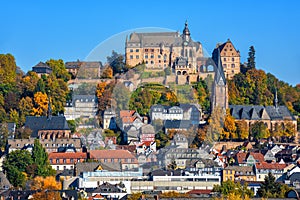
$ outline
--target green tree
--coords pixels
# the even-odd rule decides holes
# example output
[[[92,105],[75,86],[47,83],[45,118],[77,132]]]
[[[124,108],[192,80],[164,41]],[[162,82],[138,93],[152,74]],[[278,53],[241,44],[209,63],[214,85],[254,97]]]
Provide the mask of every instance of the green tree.
[[[250,128],[251,136],[255,139],[259,139],[266,138],[270,137],[270,132],[267,126],[261,121],[257,121],[252,124],[251,124]]]
[[[2,122],[1,124],[0,122],[0,148],[4,151],[6,146],[9,133],[8,126],[6,122]]]
[[[238,196],[244,199],[250,198],[254,196],[254,194],[252,190],[247,188],[247,183],[243,183],[241,184],[240,182],[236,183],[230,180],[228,180],[223,182],[222,181],[221,185],[216,185],[213,187],[213,191],[216,192],[220,193],[222,196],[227,197],[228,197],[233,194]]]
[[[255,51],[254,46],[250,46],[248,55],[248,59],[246,60],[248,60],[247,65],[248,69],[254,69],[256,64],[255,61]]]
[[[46,64],[51,67],[52,71],[52,73],[56,78],[64,80],[66,82],[71,79],[71,75],[68,72],[65,67],[64,61],[61,59],[57,60],[51,59],[47,61]]]
[[[113,73],[114,75],[118,73],[123,73],[127,71],[128,69],[125,64],[124,60],[124,56],[114,51],[112,51],[112,55],[107,57],[107,61],[108,63],[112,68],[113,69]]]
[[[32,154],[32,158],[33,162],[37,165],[35,175],[37,176],[41,176],[45,177],[48,176],[55,175],[55,171],[54,171],[49,163],[48,159],[48,155],[45,150],[40,143],[38,139],[35,139]]]
[[[266,198],[285,198],[288,191],[289,193],[290,189],[287,185],[276,182],[276,180],[275,176],[271,173],[269,172],[261,186],[258,191],[258,195],[261,197]]]
[[[26,168],[33,163],[33,161],[30,152],[26,150],[17,150],[8,154],[4,162],[3,163],[3,168],[6,174],[8,179],[13,186],[16,187],[23,187],[26,179],[26,177],[24,173],[26,173]]]
[[[12,90],[16,83],[16,70],[17,68],[16,64],[15,59],[11,54],[0,54],[0,93],[1,91],[4,95],[5,94]]]

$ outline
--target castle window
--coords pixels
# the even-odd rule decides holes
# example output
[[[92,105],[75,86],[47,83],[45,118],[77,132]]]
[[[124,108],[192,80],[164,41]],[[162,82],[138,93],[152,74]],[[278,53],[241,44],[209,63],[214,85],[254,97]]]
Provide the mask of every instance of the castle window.
[[[225,64],[223,64],[223,68],[227,68],[227,65]]]
[[[130,49],[130,52],[133,52],[133,49]]]
[[[139,49],[136,49],[136,52],[139,52]]]
[[[136,59],[139,59],[139,55],[136,55]]]
[[[229,50],[232,51],[232,49]]]
[[[148,54],[147,55],[146,53],[145,58],[148,59]]]
[[[154,49],[151,49],[151,52],[154,52]]]
[[[158,58],[161,58],[161,55],[158,55]]]
[[[232,61],[234,61],[234,57],[233,56]]]
[[[226,61],[226,58],[222,59],[225,61]]]
[[[133,55],[130,55],[130,59],[133,59]]]
[[[161,63],[161,60],[159,60],[159,63]]]
[[[145,52],[148,52],[148,49],[145,49]]]
[[[235,64],[232,64],[231,67],[234,68],[235,68]]]
[[[154,56],[155,55],[151,54],[151,58],[154,58]]]
[[[153,60],[152,62],[151,60],[151,64],[154,64]]]
[[[148,61],[146,61],[146,64],[148,64]]]
[[[224,50],[225,51],[227,51],[226,47]]]

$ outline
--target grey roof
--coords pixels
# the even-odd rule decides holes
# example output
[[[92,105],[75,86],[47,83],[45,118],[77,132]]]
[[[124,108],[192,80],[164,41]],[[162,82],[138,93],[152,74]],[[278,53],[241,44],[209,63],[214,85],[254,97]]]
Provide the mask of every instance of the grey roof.
[[[119,162],[115,163],[111,163],[95,162],[77,162],[75,166],[75,175],[77,176],[84,172],[94,172],[100,164],[103,169],[103,170],[112,171],[121,171],[121,164]]]
[[[3,172],[0,171],[0,188],[3,189],[9,189],[11,186],[12,188],[12,186],[6,177]]]
[[[183,40],[182,34],[181,36],[179,32],[155,32],[143,33],[139,33],[133,32],[135,33],[130,34],[129,40],[127,41],[126,46],[130,46],[130,44],[135,44],[137,45],[132,47],[161,47],[182,46]],[[202,47],[201,46],[200,42],[195,42],[191,40],[188,45],[190,46],[194,46],[198,49]]]
[[[188,129],[190,128],[192,123],[191,122],[190,120],[165,120],[164,128],[165,127],[167,129]]]
[[[72,101],[73,105],[75,105],[77,100],[79,101],[86,102],[97,102],[97,99],[95,95],[73,95],[72,97]]]
[[[26,118],[25,127],[29,128],[32,130],[31,137],[35,137],[34,138],[38,137],[38,131],[41,130],[70,130],[68,126],[68,124],[65,117],[63,116],[54,116],[47,118],[49,117],[43,116],[38,117],[34,116],[27,116]]]
[[[286,106],[278,106],[277,108],[274,106],[265,106],[267,107],[256,105],[229,105],[231,115],[236,119],[257,120],[295,120],[295,119],[291,114],[287,108]]]
[[[179,176],[182,175],[182,170],[169,170],[157,169],[159,170],[155,170],[151,172],[151,175],[154,176],[173,176],[171,175],[175,176]]]

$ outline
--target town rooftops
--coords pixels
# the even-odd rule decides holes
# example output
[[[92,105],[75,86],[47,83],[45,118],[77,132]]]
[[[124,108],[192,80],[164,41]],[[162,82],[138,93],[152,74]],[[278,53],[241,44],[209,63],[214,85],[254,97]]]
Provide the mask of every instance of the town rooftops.
[[[165,127],[167,129],[188,129],[190,128],[192,123],[191,122],[190,120],[165,120],[164,128]]]
[[[255,162],[264,162],[264,158],[263,154],[259,153],[252,152],[248,153],[240,152],[236,154],[237,160],[237,161],[239,164],[244,163],[245,163],[248,158],[250,155],[254,157],[253,158],[257,161]]]
[[[286,166],[287,168],[287,164],[273,163],[262,162],[260,163],[256,163],[255,165],[257,169],[268,169],[283,170]]]
[[[49,117],[43,116],[38,117],[34,116],[27,116],[26,118],[25,127],[29,128],[32,130],[31,137],[36,138],[38,137],[38,131],[41,130],[70,130],[68,126],[68,124],[65,117],[63,116],[53,116]]]
[[[56,152],[51,152],[53,153],[49,153],[48,156],[49,159],[87,159],[87,153],[83,152],[68,152],[64,153]]]
[[[114,171],[121,171],[121,164],[119,163],[105,163],[96,161],[94,162],[80,162],[76,163],[75,168],[75,175],[77,176],[83,173],[84,172],[93,172],[101,168],[103,169],[101,170]]]

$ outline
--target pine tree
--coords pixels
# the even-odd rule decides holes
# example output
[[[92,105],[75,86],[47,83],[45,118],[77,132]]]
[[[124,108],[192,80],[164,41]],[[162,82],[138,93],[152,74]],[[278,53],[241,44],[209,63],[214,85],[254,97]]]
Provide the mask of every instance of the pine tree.
[[[256,65],[255,60],[255,51],[254,46],[250,46],[248,56],[248,61],[247,65],[248,69],[252,69],[255,68],[255,63]]]

